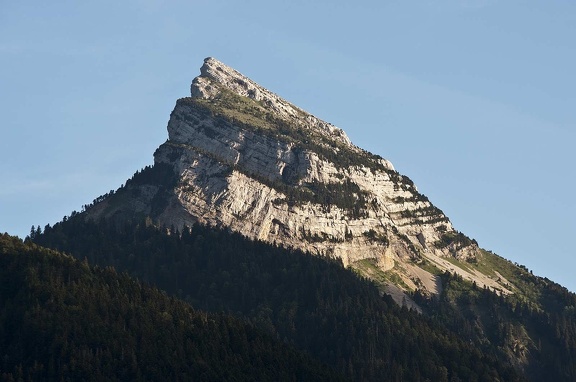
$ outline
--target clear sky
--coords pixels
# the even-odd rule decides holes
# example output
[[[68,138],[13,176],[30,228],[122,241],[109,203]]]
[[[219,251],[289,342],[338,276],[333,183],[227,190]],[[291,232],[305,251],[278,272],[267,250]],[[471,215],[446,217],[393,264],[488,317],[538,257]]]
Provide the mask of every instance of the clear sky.
[[[410,177],[424,194],[449,216],[455,228],[478,240],[480,245],[576,291],[576,222],[576,169],[576,2],[569,0],[537,1],[525,0],[317,1],[162,1],[0,1],[0,231],[25,237],[31,226],[51,224],[120,185],[138,169],[153,163],[152,153],[167,138],[166,123],[177,98],[186,96],[204,58],[211,55],[313,114],[344,129],[355,144],[392,161],[398,171]]]

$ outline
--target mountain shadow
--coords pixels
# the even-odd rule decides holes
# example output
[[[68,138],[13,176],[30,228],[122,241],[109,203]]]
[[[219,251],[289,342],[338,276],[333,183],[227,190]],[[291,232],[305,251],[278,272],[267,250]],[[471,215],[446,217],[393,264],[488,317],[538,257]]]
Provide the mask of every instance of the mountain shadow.
[[[68,256],[4,234],[0,236],[0,381],[191,381],[261,381],[345,380],[341,376],[310,357],[287,346],[250,324],[225,314],[210,314],[195,310],[188,304],[168,296],[163,292],[134,280],[124,273],[119,274],[111,267],[94,267]]]
[[[37,243],[60,250],[101,266],[113,266],[188,302],[198,309],[231,314],[241,317],[286,343],[293,345],[355,380],[404,380],[465,381],[524,380],[511,366],[499,360],[495,349],[481,349],[421,315],[398,306],[387,296],[382,296],[373,283],[344,268],[340,261],[311,255],[297,250],[287,249],[248,239],[236,233],[200,225],[178,232],[157,228],[144,222],[114,224],[108,221],[86,221],[78,216],[46,229],[34,238]]]

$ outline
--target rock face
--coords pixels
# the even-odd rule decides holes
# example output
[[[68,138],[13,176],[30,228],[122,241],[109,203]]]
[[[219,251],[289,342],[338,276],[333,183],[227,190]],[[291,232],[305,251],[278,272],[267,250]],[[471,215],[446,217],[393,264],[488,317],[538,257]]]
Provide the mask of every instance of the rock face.
[[[169,138],[154,154],[155,168],[174,173],[174,178],[168,183],[149,176],[153,169],[145,170],[114,195],[97,204],[87,212],[91,217],[125,215],[149,216],[160,224],[179,228],[198,222],[231,229],[249,237],[339,258],[348,266],[354,266],[367,276],[395,274],[401,289],[420,289],[434,294],[434,276],[418,266],[425,263],[432,264],[442,271],[455,267],[447,259],[473,260],[480,253],[476,243],[454,230],[448,218],[418,191],[410,179],[397,173],[391,163],[353,145],[342,130],[309,114],[213,58],[206,58],[200,76],[192,80],[191,97],[178,100],[168,123]],[[481,285],[507,292],[506,288],[489,278],[460,267],[457,272]]]
[[[241,96],[255,100],[265,105],[275,115],[290,122],[298,124],[306,124],[309,128],[313,128],[335,140],[343,142],[346,144],[352,144],[344,132],[344,131],[305,112],[279,97],[238,72],[215,59],[210,57],[204,60],[204,64],[200,69],[201,75],[193,80],[191,87],[191,93],[192,97],[208,99],[213,99],[217,97],[223,87]]]

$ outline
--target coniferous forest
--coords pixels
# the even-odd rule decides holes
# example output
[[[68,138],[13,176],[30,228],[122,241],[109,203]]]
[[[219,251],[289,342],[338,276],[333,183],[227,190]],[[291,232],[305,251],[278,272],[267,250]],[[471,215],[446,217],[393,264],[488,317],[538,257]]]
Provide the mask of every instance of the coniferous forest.
[[[91,266],[75,259],[4,234],[0,236],[0,341],[0,380],[5,381],[191,381],[217,381],[274,380],[283,381],[322,380],[326,381],[343,380],[337,373],[307,355],[281,343],[254,325],[227,314],[212,314],[199,311],[155,288],[145,285],[110,267]]]
[[[25,241],[4,234],[0,238],[0,379],[7,381],[30,380],[245,380],[472,381],[575,380],[576,336],[576,295],[546,279],[530,278],[540,292],[541,307],[471,285],[459,277],[447,273],[442,275],[444,291],[437,299],[416,294],[411,297],[424,309],[422,315],[395,304],[389,296],[381,294],[372,282],[343,267],[340,261],[247,239],[237,233],[197,224],[180,232],[172,228],[159,228],[146,221],[91,221],[76,213],[56,225],[33,229]]]
[[[279,341],[306,353],[352,380],[432,381],[512,381],[525,379],[492,348],[481,348],[433,319],[398,306],[388,296],[382,296],[372,282],[360,278],[337,261],[246,239],[240,235],[215,228],[197,225],[183,231],[160,229],[144,222],[120,223],[86,221],[78,216],[36,233],[31,237],[37,244],[54,248],[101,267],[109,266],[165,291],[170,295],[187,302],[195,309],[240,318]]]

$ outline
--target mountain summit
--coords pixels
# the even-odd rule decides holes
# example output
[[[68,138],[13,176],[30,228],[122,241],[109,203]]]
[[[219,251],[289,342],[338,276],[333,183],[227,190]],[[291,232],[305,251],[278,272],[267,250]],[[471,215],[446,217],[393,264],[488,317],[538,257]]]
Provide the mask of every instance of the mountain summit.
[[[576,381],[576,295],[548,279],[535,276],[526,268],[480,248],[476,242],[453,228],[448,218],[417,190],[411,179],[397,172],[391,163],[352,144],[343,131],[291,104],[218,60],[207,58],[191,87],[191,97],[178,99],[168,124],[168,140],[154,152],[155,164],[137,172],[126,184],[52,226],[34,228],[24,244],[54,248],[84,261],[75,268],[88,269],[90,262],[105,268],[109,275],[115,274],[114,267],[193,305],[197,309],[236,315],[281,342],[298,349],[353,380]],[[36,295],[28,293],[19,279],[3,289],[14,295],[14,307],[22,296],[33,296],[35,313],[41,305],[52,312],[56,300],[78,313],[77,297],[62,294],[71,288]],[[196,352],[199,366],[208,365],[207,353],[248,354],[247,336],[224,328],[227,335],[212,342],[209,348],[226,350]],[[82,348],[79,364],[90,366],[88,355],[109,354],[108,359],[124,359],[125,347],[117,345],[115,354],[103,352],[99,344],[82,335],[75,342],[95,344]],[[156,302],[154,309],[163,325],[186,330],[178,313],[168,311]],[[19,270],[17,257],[7,266],[28,281],[53,275],[54,271]],[[28,355],[20,343],[38,344],[31,335],[7,336],[16,353]],[[98,312],[118,323],[120,328],[130,328],[130,313],[109,315],[110,309],[98,307]],[[52,351],[45,361],[25,356],[34,372],[54,363]],[[179,353],[147,353],[151,357],[177,365]],[[46,315],[35,315],[31,321],[46,334]],[[328,375],[302,357],[303,370]],[[266,368],[253,370],[272,379],[274,365],[266,362]],[[17,244],[8,237],[2,253],[13,253]],[[203,344],[195,336],[186,338],[186,344]],[[3,361],[19,371],[13,358],[6,356]],[[117,292],[126,305],[127,290]],[[69,271],[60,278],[71,282]],[[210,357],[218,366],[222,357]],[[62,322],[57,313],[51,322]],[[204,379],[222,380],[202,374]],[[20,318],[8,321],[20,325]],[[399,307],[385,293],[392,295]]]
[[[179,229],[197,222],[230,229],[251,238],[341,259],[344,264],[377,281],[400,302],[403,292],[419,290],[431,294],[439,293],[441,287],[438,273],[449,271],[503,294],[514,293],[513,286],[494,269],[486,271],[476,266],[488,253],[480,249],[475,242],[453,228],[448,218],[421,193],[409,178],[398,173],[389,161],[353,145],[343,130],[314,116],[295,106],[214,58],[207,58],[191,86],[191,96],[178,100],[168,123],[169,139],[154,152],[154,165],[138,173],[113,195],[97,199],[87,212],[90,218],[125,218],[148,217],[156,224]]]

